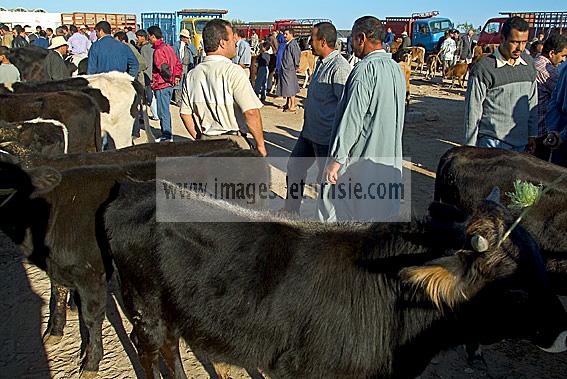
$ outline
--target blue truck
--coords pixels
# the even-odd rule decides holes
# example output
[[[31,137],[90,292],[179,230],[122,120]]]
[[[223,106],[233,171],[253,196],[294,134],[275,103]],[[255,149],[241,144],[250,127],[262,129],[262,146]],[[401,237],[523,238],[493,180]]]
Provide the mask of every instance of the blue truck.
[[[141,16],[142,28],[146,29],[151,26],[156,25],[160,27],[164,35],[164,41],[172,46],[175,43],[181,30],[181,24],[184,19],[193,18],[221,18],[229,12],[226,10],[204,9],[185,9],[174,12],[156,12],[142,13]]]
[[[440,13],[437,11],[422,13],[415,13],[410,17],[387,17],[385,23],[385,28],[391,28],[396,37],[400,37],[404,31],[408,33],[412,41],[412,46],[420,46],[425,48],[428,53],[436,50],[439,41],[446,31],[454,28],[453,22],[447,18],[436,17]]]

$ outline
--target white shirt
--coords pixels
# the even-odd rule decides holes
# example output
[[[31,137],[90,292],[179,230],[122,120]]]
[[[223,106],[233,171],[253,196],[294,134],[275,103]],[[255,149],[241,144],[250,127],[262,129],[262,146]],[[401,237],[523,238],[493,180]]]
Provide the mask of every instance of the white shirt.
[[[205,56],[205,60],[188,73],[182,94],[182,102],[180,113],[184,115],[192,115],[196,126],[204,135],[213,136],[220,135],[230,131],[247,131],[243,113],[249,110],[262,108],[262,104],[256,95],[243,68],[234,64],[227,57],[216,55]]]
[[[504,58],[498,48],[497,47],[493,54],[496,60],[496,66],[497,68],[501,68],[507,65],[509,65],[513,67],[515,67],[521,64],[523,65],[527,65],[527,63],[521,56],[517,59],[513,65],[506,59]]]

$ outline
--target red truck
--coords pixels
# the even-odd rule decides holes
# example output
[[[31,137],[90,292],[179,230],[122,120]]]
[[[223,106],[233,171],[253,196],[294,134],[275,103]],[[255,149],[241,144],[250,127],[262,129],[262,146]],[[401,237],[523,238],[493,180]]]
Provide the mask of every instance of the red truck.
[[[255,29],[261,41],[273,31],[288,28],[293,28],[296,37],[306,37],[310,36],[311,30],[314,25],[320,22],[331,22],[327,19],[286,19],[284,20],[277,20],[273,22],[254,22],[235,25],[234,28],[239,31],[241,30],[245,32],[245,38],[250,39]]]
[[[479,36],[478,45],[483,46],[489,44],[500,44],[500,37],[502,25],[509,17],[518,16],[526,20],[530,24],[529,39],[533,38],[542,31],[547,36],[553,32],[557,32],[563,34],[567,34],[567,12],[503,12],[499,14],[507,17],[492,18],[487,21]]]

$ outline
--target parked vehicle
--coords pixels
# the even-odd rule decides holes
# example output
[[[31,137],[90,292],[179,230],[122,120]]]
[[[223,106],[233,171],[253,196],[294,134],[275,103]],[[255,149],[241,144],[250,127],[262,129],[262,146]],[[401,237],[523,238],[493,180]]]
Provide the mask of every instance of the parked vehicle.
[[[284,20],[277,20],[273,22],[255,22],[240,24],[234,26],[236,30],[243,30],[245,33],[245,38],[250,39],[254,30],[255,30],[261,40],[268,36],[272,32],[275,30],[279,30],[289,28],[293,28],[295,37],[300,38],[308,38],[314,25],[320,22],[330,22],[330,19],[286,19]]]
[[[415,13],[410,17],[387,17],[384,25],[385,29],[391,28],[396,37],[400,37],[403,32],[407,32],[412,41],[412,46],[420,46],[425,48],[428,53],[436,50],[439,41],[446,31],[454,28],[453,22],[447,18],[435,17],[439,15],[438,10],[424,13]]]
[[[106,21],[110,23],[112,30],[122,29],[123,30],[131,26],[135,31],[137,28],[137,20],[136,15],[132,14],[99,13],[73,12],[75,13],[65,13],[61,14],[61,22],[65,25],[72,25],[81,26],[85,25],[92,28],[100,21]]]
[[[533,12],[521,13],[523,12],[511,13],[505,12],[500,14],[507,17],[492,18],[487,21],[480,35],[478,43],[481,46],[492,44],[500,44],[501,40],[500,37],[502,25],[509,17],[518,16],[523,18],[530,24],[529,39],[536,37],[541,32],[545,33],[546,37],[555,32],[567,34],[567,12]]]

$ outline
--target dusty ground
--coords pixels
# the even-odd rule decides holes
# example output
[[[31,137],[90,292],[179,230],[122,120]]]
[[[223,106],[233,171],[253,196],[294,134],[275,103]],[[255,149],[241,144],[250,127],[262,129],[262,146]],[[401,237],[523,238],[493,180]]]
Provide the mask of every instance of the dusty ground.
[[[49,281],[44,273],[26,263],[4,236],[0,236],[0,287],[2,291],[0,302],[0,378],[78,378],[80,336],[77,315],[70,313],[63,340],[57,346],[43,346],[41,336],[46,327],[49,296]],[[404,150],[407,160],[413,162],[412,181],[413,208],[416,214],[422,214],[432,198],[434,179],[432,175],[435,171],[438,160],[445,151],[461,140],[464,92],[460,89],[450,90],[437,79],[432,83],[415,79],[412,84],[412,100],[405,129]],[[456,349],[440,354],[429,366],[420,378],[567,378],[567,358],[566,354],[550,355],[542,352],[525,342],[504,342],[484,349],[488,370],[474,369],[467,366],[462,349]],[[103,329],[105,355],[99,373],[100,378],[134,378],[142,372],[135,351],[128,338],[131,327],[119,310],[114,297],[110,293],[107,314]],[[262,111],[270,156],[288,156],[301,127],[303,110],[295,114],[284,114],[274,106],[268,106]],[[186,347],[182,346],[184,366],[189,378],[210,378],[207,369]],[[175,116],[174,132],[178,140],[188,136]],[[249,378],[245,372],[239,371],[233,374],[234,379]],[[274,100],[275,105],[281,105],[282,101]]]

